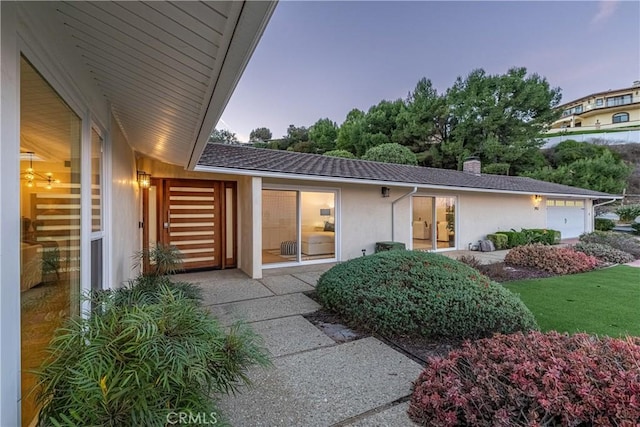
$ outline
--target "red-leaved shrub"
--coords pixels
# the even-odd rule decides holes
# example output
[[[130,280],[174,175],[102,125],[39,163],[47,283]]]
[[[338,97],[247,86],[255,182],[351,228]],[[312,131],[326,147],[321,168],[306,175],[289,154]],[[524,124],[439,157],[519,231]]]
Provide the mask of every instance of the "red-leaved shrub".
[[[457,426],[461,425],[484,426],[592,426],[636,426],[640,418],[640,338],[615,339],[606,337],[598,338],[584,334],[566,335],[555,332],[545,333],[531,332],[527,334],[497,335],[493,337],[465,343],[461,349],[450,352],[448,356],[432,358],[415,383],[409,410],[410,417],[421,426]]]
[[[598,261],[596,258],[577,251],[569,247],[560,248],[537,244],[516,247],[508,252],[505,258],[505,263],[511,265],[536,268],[557,274],[570,274],[588,271],[597,267]]]

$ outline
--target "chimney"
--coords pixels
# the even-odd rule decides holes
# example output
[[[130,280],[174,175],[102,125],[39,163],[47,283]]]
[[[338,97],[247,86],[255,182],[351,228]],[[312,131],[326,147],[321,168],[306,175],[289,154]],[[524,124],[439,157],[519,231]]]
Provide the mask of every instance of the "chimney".
[[[463,163],[463,172],[468,173],[469,173],[480,176],[481,172],[481,161],[476,157],[468,157]]]
[[[635,87],[640,87],[640,80],[635,80],[637,81],[633,81],[632,87],[637,88]]]

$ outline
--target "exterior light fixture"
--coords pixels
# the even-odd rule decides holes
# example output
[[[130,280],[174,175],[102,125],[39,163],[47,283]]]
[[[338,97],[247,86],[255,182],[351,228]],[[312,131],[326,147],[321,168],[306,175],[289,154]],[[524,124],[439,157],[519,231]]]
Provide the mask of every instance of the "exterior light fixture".
[[[535,210],[539,210],[539,206],[542,200],[542,196],[537,194],[533,196],[534,211]]]
[[[137,179],[139,187],[145,189],[150,187],[150,183],[151,175],[143,171],[138,171],[137,174]]]
[[[383,186],[382,188],[381,186],[381,194],[383,198],[389,197],[390,193],[390,188],[388,187]]]

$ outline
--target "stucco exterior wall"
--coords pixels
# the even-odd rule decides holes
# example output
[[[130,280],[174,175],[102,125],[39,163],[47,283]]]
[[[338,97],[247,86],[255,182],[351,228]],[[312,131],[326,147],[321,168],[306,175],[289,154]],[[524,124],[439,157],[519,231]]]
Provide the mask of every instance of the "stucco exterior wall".
[[[137,226],[142,217],[141,211],[140,192],[137,184],[135,155],[114,119],[111,128],[111,150],[112,156],[111,185],[112,199],[114,206],[112,206],[111,243],[111,283],[105,284],[109,286],[118,287],[128,280],[136,276],[139,272],[132,269],[132,255],[141,249],[141,230]]]
[[[261,253],[262,241],[261,195],[262,179],[258,177],[238,177],[238,213],[239,217],[238,226],[238,265],[240,269],[252,278],[262,278],[262,257]]]
[[[546,224],[546,207],[545,200],[541,200],[536,211],[532,195],[495,194],[489,193],[458,193],[458,249],[467,249],[469,243],[475,243],[479,240],[485,238],[486,234],[498,231],[508,231],[513,228],[517,230],[524,228],[544,228]]]

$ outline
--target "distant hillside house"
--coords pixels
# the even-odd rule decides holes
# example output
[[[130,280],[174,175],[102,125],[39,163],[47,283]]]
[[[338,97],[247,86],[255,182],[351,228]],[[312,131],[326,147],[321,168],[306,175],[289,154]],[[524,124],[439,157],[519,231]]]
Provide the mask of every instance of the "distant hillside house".
[[[556,133],[560,131],[575,132],[616,130],[640,126],[640,79],[627,88],[595,93],[564,104],[558,107],[562,112],[562,117],[553,123],[548,133]]]

